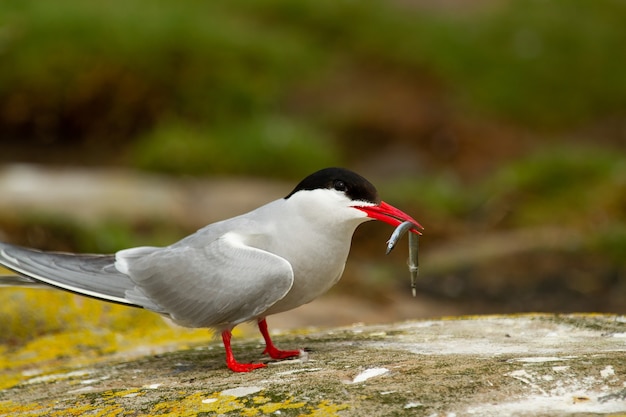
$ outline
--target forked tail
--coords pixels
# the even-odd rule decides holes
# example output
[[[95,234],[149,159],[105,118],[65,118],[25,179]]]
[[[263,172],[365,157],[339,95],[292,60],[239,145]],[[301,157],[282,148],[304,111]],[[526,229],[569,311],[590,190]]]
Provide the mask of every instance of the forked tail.
[[[47,252],[26,248],[0,242],[0,265],[18,274],[18,276],[0,276],[0,285],[23,286],[39,286],[43,284],[79,294],[107,301],[138,307],[145,307],[127,299],[127,294],[135,291],[135,284],[129,276],[118,271],[115,266],[115,255],[100,255]]]

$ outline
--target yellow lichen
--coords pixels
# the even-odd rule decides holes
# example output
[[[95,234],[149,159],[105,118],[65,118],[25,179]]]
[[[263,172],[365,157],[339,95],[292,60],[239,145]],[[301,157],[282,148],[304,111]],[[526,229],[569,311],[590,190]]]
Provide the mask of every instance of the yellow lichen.
[[[63,407],[62,409],[55,407],[55,403],[33,404],[18,404],[11,401],[2,401],[0,404],[0,416],[28,415],[30,417],[65,417],[89,415],[96,417],[113,417],[122,415],[125,411],[120,405],[95,406],[90,404],[76,404],[75,406]]]
[[[332,417],[337,416],[337,412],[346,409],[350,407],[346,404],[334,404],[326,400],[321,402],[317,406],[312,409],[310,413],[300,415],[303,417]]]
[[[130,389],[115,391],[111,391],[111,390],[103,392],[102,395],[103,399],[111,398],[113,397],[117,397],[119,398],[128,396],[133,395],[140,395],[143,393],[139,390],[141,389],[133,388],[134,389]]]
[[[222,414],[246,408],[244,404],[236,398],[231,396],[208,396],[202,392],[192,394],[177,400],[162,402],[154,405],[151,410],[151,414],[157,414],[168,417],[190,417],[194,416],[198,413],[211,413]],[[212,402],[202,402],[208,398],[212,398],[216,400]]]
[[[35,416],[44,415],[37,412],[42,408],[39,404],[28,404],[24,405],[15,403],[10,400],[6,401],[0,401],[0,415],[3,416],[24,415]]]
[[[252,400],[254,404],[263,404],[267,403],[271,401],[271,399],[264,396],[256,396],[252,398]]]
[[[205,329],[191,330],[172,325],[156,314],[137,309],[115,305],[70,294],[45,290],[6,288],[0,295],[0,340],[11,341],[11,345],[0,343],[0,389],[5,389],[27,381],[35,369],[40,376],[63,369],[71,369],[108,360],[107,355],[128,353],[125,358],[145,355],[149,351],[159,352],[165,350],[185,348],[194,344],[211,342],[211,333]]]
[[[274,402],[268,397],[261,395],[251,398],[222,395],[217,392],[210,393],[198,392],[154,404],[145,410],[146,414],[139,413],[135,410],[128,409],[120,402],[121,398],[138,395],[143,395],[148,391],[138,388],[115,391],[105,391],[96,397],[78,396],[73,404],[66,404],[56,401],[51,401],[34,404],[19,404],[12,401],[0,401],[0,416],[21,415],[26,415],[30,417],[57,416],[80,416],[85,415],[105,417],[116,417],[130,414],[136,416],[195,417],[198,413],[223,414],[235,412],[239,415],[248,417],[273,414],[280,410],[295,409],[302,409],[300,416],[319,417],[330,417],[337,416],[338,411],[348,408],[348,406],[335,404],[329,401],[323,401],[315,405],[309,405],[305,402],[295,402],[291,396],[280,402]]]
[[[292,398],[291,398],[279,403],[273,402],[267,403],[260,406],[259,405],[259,409],[262,413],[267,414],[275,413],[276,411],[286,409],[297,409],[302,408],[307,404],[303,402],[298,402],[292,403]]]

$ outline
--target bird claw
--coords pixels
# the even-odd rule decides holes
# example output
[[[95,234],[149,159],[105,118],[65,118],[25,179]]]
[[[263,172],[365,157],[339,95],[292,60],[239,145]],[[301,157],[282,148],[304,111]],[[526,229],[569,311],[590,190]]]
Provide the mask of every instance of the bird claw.
[[[273,346],[267,346],[263,353],[269,355],[273,359],[286,359],[299,356],[301,351],[297,350],[281,350],[272,345]]]
[[[234,361],[232,362],[228,362],[227,365],[230,370],[234,372],[249,372],[255,369],[267,367],[267,365],[263,363],[241,363]]]
[[[270,336],[267,325],[266,319],[263,318],[258,321],[258,326],[261,333],[266,343],[266,347],[263,353],[269,355],[273,359],[285,359],[300,356],[300,350],[281,350],[277,348],[273,343]]]

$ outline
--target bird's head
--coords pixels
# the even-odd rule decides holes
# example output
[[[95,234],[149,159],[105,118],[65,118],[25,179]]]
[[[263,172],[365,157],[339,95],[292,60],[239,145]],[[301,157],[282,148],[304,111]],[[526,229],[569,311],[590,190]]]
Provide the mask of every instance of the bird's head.
[[[381,200],[375,187],[368,180],[352,171],[342,168],[327,168],[316,172],[303,179],[285,199],[302,199],[301,204],[306,206],[315,215],[319,215],[321,210],[326,211],[325,215],[357,220],[359,223],[368,220],[380,220],[395,227],[408,220],[416,226],[410,231],[421,235],[422,226],[414,219],[404,212]]]

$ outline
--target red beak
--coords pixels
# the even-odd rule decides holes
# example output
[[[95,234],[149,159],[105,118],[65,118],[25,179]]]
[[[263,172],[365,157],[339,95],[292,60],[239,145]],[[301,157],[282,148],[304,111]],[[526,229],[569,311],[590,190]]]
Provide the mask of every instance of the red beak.
[[[366,213],[369,218],[382,221],[396,227],[405,221],[409,221],[415,225],[415,228],[410,229],[411,232],[421,235],[420,230],[424,229],[417,221],[407,214],[400,210],[382,201],[381,200],[380,204],[372,206],[353,206],[356,208]]]

